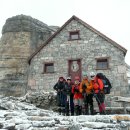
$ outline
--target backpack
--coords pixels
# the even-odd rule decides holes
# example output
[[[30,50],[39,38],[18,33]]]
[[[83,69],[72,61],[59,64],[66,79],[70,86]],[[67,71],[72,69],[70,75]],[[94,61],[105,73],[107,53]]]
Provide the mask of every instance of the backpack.
[[[97,73],[96,77],[97,76],[100,80],[101,79],[104,85],[103,92],[104,90],[104,94],[110,94],[110,90],[112,87],[110,82],[108,78],[102,73]]]

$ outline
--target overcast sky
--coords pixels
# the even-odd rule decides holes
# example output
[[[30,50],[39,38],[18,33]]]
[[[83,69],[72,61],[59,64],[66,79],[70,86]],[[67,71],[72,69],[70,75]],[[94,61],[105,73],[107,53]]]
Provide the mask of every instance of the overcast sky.
[[[0,31],[2,30],[2,26],[3,26],[7,18],[17,15],[22,14],[31,16],[49,25],[54,25],[61,26],[73,15],[75,15],[101,32],[118,43],[119,44],[124,47],[128,50],[126,56],[125,60],[130,66],[130,59],[129,61],[130,53],[130,0],[0,0]]]

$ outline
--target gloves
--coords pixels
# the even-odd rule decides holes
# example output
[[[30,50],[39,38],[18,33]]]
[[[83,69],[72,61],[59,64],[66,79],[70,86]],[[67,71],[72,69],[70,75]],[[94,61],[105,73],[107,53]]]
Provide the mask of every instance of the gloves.
[[[100,92],[100,88],[98,91],[98,95]]]
[[[95,90],[95,92],[93,93],[99,94],[100,92],[100,90]]]
[[[99,90],[95,90],[94,96],[97,96],[97,94],[100,94],[100,88]]]
[[[95,93],[92,95],[95,97],[97,97],[97,94]]]
[[[85,98],[87,95],[86,91],[85,93],[82,93],[82,96]]]
[[[82,86],[83,91],[84,90],[88,87],[84,84]]]
[[[86,91],[87,90],[83,89],[82,93],[86,93]]]
[[[75,92],[77,92],[78,94],[79,90],[75,88],[74,91]]]

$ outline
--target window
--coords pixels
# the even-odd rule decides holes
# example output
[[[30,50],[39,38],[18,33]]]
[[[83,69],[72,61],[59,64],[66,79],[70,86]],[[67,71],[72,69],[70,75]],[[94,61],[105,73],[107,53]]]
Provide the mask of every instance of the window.
[[[54,63],[45,63],[44,66],[44,73],[54,73]]]
[[[74,31],[76,32],[70,32],[70,35],[69,40],[79,40],[80,39],[79,35],[79,31]]]
[[[96,65],[97,69],[108,69],[108,59],[104,59],[106,58],[102,59],[97,59],[97,67]]]

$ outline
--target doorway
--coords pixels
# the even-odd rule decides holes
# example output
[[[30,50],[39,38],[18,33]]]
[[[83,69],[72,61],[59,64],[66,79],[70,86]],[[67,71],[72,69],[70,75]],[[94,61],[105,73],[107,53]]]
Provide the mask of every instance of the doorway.
[[[75,76],[79,76],[81,82],[81,59],[76,59],[78,60],[69,60],[68,63],[68,69],[69,67],[68,71],[68,75],[71,76],[72,82],[74,82],[75,78]]]

